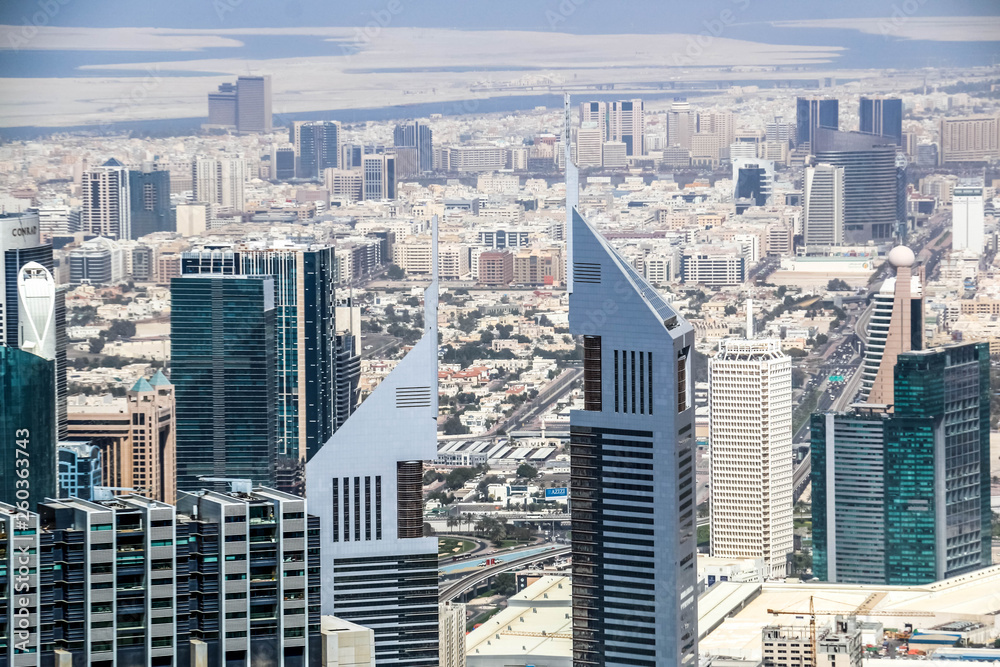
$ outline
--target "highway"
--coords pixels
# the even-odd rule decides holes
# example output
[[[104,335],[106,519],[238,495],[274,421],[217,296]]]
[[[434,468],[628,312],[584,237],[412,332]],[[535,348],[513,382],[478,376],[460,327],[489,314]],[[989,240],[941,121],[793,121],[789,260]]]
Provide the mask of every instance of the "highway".
[[[509,417],[502,421],[498,422],[487,432],[479,437],[489,437],[497,435],[501,431],[509,434],[520,429],[571,391],[574,383],[583,376],[583,367],[572,367],[565,370],[551,382],[543,387],[536,398],[526,403],[519,408]]]
[[[464,577],[442,585],[439,591],[439,598],[440,602],[451,601],[489,579],[506,571],[517,569],[536,562],[570,555],[571,546],[557,546],[549,550],[539,553],[535,550],[529,555],[508,560],[489,567],[480,569]],[[498,559],[504,556],[496,556]],[[513,555],[510,553],[505,556]]]

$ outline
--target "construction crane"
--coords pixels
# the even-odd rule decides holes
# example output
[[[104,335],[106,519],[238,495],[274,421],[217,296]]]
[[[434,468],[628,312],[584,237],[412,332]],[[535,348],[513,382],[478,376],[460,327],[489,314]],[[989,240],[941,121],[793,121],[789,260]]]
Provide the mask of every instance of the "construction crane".
[[[817,660],[818,656],[817,644],[816,621],[816,613],[814,607],[814,600],[812,595],[809,599],[809,614],[810,618],[809,627],[810,640],[811,660],[811,665],[814,667],[818,664]],[[768,613],[778,615],[780,614],[801,616],[802,612],[788,611],[782,611],[771,609],[767,609]]]

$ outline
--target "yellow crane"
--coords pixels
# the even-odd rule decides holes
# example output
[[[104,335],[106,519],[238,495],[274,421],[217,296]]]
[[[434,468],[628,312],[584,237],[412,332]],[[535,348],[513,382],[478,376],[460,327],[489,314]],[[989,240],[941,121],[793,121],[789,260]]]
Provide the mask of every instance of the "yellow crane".
[[[809,614],[810,618],[809,627],[811,658],[811,663],[812,667],[816,667],[818,654],[817,645],[816,622],[816,613],[814,607],[814,600],[812,595],[809,599]],[[792,615],[801,616],[802,612],[767,609],[768,613],[776,615]]]

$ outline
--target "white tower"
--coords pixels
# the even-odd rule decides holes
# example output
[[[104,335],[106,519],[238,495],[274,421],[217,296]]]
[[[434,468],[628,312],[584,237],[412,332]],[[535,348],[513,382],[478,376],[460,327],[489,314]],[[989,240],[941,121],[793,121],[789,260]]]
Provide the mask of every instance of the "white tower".
[[[982,186],[961,184],[955,188],[952,198],[953,231],[952,248],[957,251],[967,250],[980,256],[984,250],[984,202]]]
[[[55,314],[56,291],[54,278],[45,267],[36,262],[29,262],[22,267],[17,278],[19,345],[21,349],[48,360],[54,360],[56,356],[56,337]]]
[[[711,478],[710,548],[713,556],[728,558],[763,558],[767,575],[773,579],[786,577],[786,557],[793,549],[793,487],[791,362],[776,339],[754,339],[750,304],[748,302],[748,338],[722,340],[718,354],[709,361],[709,406]]]

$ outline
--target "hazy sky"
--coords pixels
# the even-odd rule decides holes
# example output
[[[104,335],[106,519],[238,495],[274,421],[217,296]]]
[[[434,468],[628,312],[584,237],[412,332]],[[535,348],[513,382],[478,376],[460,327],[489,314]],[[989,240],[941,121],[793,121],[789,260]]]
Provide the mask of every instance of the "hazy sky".
[[[286,27],[314,25],[341,26],[363,25],[372,19],[372,13],[384,10],[394,1],[403,9],[393,18],[393,26],[489,29],[552,30],[547,12],[555,12],[567,19],[556,24],[560,31],[577,33],[696,32],[728,6],[739,7],[740,20],[753,21],[891,16],[895,13],[916,16],[1000,15],[1000,3],[996,0],[715,0],[710,2],[665,0],[224,0],[51,0],[51,4],[63,3],[51,22],[52,26],[201,28]],[[30,15],[39,8],[36,0],[4,0],[0,5],[0,24],[18,25],[30,21]]]

